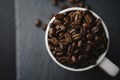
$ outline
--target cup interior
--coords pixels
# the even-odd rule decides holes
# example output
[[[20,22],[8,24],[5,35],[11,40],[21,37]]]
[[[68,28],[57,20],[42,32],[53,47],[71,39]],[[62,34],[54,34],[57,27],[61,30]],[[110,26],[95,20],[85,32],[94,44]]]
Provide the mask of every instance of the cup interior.
[[[109,46],[109,41],[110,43],[109,38],[109,34],[106,26],[104,22],[97,14],[90,10],[91,13],[97,18],[101,19],[101,22],[105,31],[106,35],[107,39],[108,37],[108,42],[106,51],[103,53],[102,52],[102,56],[101,54],[97,60],[95,65],[91,65],[87,67],[83,68],[76,69],[69,67],[66,66],[58,62],[54,56],[53,55],[48,46],[48,33],[50,25],[53,21],[54,21],[55,17],[52,18],[49,23],[47,27],[45,37],[45,41],[46,47],[50,56],[53,60],[53,61],[63,68],[71,71],[83,71],[88,70],[94,67],[100,63],[104,58],[107,53]],[[76,10],[80,10],[84,11],[88,9],[78,7],[74,7],[72,8],[68,8],[59,12],[60,13],[64,13],[70,11]]]

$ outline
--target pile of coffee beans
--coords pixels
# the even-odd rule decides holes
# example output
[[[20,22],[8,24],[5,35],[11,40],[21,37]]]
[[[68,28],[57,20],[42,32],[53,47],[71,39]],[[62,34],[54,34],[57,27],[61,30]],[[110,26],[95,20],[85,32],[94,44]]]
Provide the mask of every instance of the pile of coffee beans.
[[[73,68],[83,68],[91,65],[95,65],[98,58],[104,51],[105,53],[106,47],[107,49],[108,40],[102,24],[100,19],[97,18],[88,10],[83,11],[77,10],[73,11],[71,11],[64,13],[59,13],[55,15],[55,20],[50,25],[49,31],[48,34],[48,40],[49,48],[51,51],[51,52],[58,62],[66,66]],[[73,0],[68,0],[71,1]]]

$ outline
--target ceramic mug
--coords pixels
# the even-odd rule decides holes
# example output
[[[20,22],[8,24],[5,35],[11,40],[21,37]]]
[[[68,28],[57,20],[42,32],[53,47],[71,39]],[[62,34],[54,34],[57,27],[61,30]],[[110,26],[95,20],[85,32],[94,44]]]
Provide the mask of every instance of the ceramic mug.
[[[110,41],[109,36],[109,34],[106,26],[104,22],[97,14],[90,10],[91,13],[97,18],[101,19],[102,24],[106,34],[106,36],[108,39],[108,43],[106,51],[103,53],[102,53],[101,57],[100,55],[98,59],[97,60],[97,61],[95,65],[91,65],[87,67],[83,68],[76,69],[69,67],[66,66],[58,62],[54,56],[53,55],[48,46],[48,33],[50,26],[50,24],[54,21],[55,17],[52,18],[47,27],[45,37],[45,41],[46,47],[50,56],[53,60],[53,61],[63,68],[71,71],[83,71],[88,70],[95,67],[96,66],[98,66],[108,74],[111,76],[113,76],[113,77],[117,75],[119,71],[119,68],[112,62],[106,57],[104,56],[106,55],[109,48]],[[64,13],[70,11],[76,10],[80,10],[84,11],[88,9],[78,7],[74,7],[72,8],[68,8],[59,12],[60,13]]]

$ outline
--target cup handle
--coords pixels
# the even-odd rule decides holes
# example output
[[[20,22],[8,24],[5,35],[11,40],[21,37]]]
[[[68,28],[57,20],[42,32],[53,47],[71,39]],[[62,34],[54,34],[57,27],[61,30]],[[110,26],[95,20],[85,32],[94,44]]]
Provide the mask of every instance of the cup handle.
[[[109,75],[113,77],[114,77],[119,73],[120,69],[111,61],[107,58],[105,57],[102,61],[98,66]]]

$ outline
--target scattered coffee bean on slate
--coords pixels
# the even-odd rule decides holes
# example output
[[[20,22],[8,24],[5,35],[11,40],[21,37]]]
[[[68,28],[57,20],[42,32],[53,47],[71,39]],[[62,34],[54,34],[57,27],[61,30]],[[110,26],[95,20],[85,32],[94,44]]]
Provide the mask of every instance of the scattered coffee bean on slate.
[[[35,25],[38,27],[41,26],[42,23],[40,19],[36,19],[35,21]]]
[[[69,7],[65,4],[63,4],[60,6],[61,10],[68,8]]]
[[[47,24],[43,24],[42,27],[43,30],[46,30],[47,26]]]
[[[52,0],[52,4],[55,6],[58,6],[59,2],[59,0]]]
[[[105,33],[103,26],[100,19],[98,19],[88,10],[82,11],[77,10],[73,11],[70,11],[66,13],[59,13],[55,15],[55,20],[50,25],[48,36],[48,42],[50,50],[56,59],[57,61],[66,66],[73,68],[83,68],[91,65],[95,65],[96,63],[96,61],[102,53],[104,53],[107,47],[108,41],[108,40]]]

